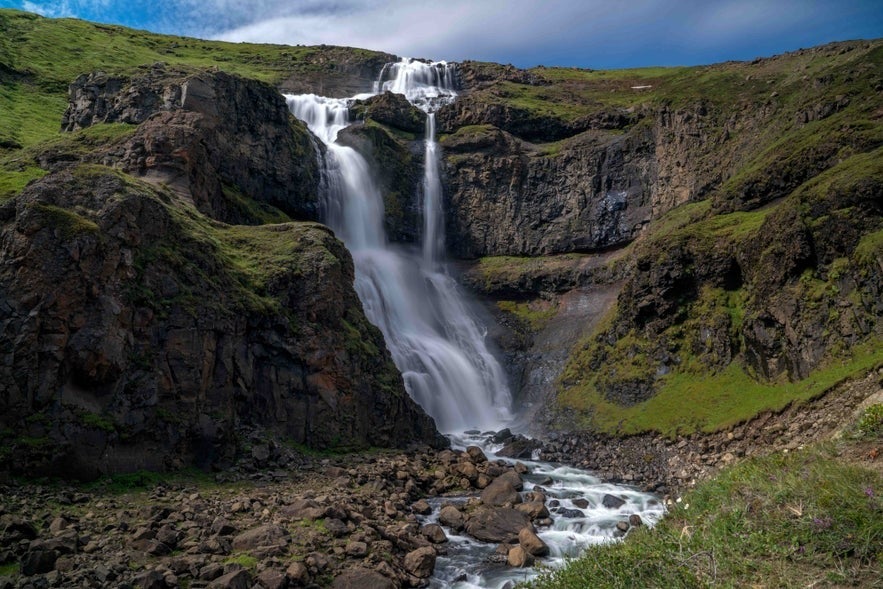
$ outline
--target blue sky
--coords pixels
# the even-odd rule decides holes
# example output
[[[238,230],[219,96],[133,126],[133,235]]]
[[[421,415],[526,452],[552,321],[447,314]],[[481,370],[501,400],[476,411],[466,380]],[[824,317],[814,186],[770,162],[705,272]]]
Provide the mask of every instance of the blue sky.
[[[545,0],[53,0],[0,0],[0,6],[24,9],[53,17],[68,16],[167,33],[223,40],[295,44],[338,44],[381,50],[405,56],[452,60],[475,59],[530,67],[538,64],[602,68],[662,65],[690,65],[750,59],[832,41],[883,36],[883,0]]]

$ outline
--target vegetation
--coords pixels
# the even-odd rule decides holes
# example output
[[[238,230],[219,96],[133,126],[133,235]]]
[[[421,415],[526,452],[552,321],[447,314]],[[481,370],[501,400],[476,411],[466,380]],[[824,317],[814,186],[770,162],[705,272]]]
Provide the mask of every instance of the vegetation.
[[[883,566],[883,480],[880,474],[842,460],[849,447],[826,445],[795,452],[748,460],[703,483],[670,506],[670,511],[654,529],[640,528],[632,530],[622,543],[594,547],[559,571],[550,571],[528,586],[533,589],[642,587],[657,588],[740,587],[875,586]]]

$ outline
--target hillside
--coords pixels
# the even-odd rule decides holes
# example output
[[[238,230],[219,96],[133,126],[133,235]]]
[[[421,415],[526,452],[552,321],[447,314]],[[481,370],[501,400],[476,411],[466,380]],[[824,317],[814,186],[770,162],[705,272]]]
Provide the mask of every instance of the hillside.
[[[552,423],[568,429],[625,434],[654,431],[668,436],[728,428],[762,412],[818,396],[836,384],[881,364],[881,181],[883,43],[856,40],[753,61],[696,67],[600,71],[542,67],[528,70],[480,62],[460,63],[461,97],[437,113],[443,155],[448,253],[464,261],[463,282],[493,303],[503,328],[498,334],[520,403],[532,403],[537,431]],[[252,144],[268,146],[285,137],[291,159],[244,152],[228,138],[257,129],[264,114],[249,113],[254,88],[346,95],[368,87],[389,55],[356,49],[229,44],[171,37],[71,20],[51,20],[4,9],[0,103],[0,197],[9,213],[74,163],[103,166],[184,197],[202,216],[237,226],[317,218],[317,178],[307,132],[297,121],[278,121],[276,138],[250,137]],[[387,94],[352,107],[362,121],[343,135],[378,167],[387,213],[387,229],[396,241],[414,241],[417,233],[423,115]],[[226,72],[254,81],[229,103],[235,124],[203,132],[187,113],[206,109],[215,84],[229,84]],[[191,95],[205,97],[154,116],[164,99],[207,76],[214,81]],[[233,242],[223,246],[233,259],[251,259]],[[186,162],[179,157],[181,144],[194,151]],[[154,139],[176,128],[169,145]],[[74,203],[51,204],[82,215]],[[199,147],[206,136],[217,149]]]

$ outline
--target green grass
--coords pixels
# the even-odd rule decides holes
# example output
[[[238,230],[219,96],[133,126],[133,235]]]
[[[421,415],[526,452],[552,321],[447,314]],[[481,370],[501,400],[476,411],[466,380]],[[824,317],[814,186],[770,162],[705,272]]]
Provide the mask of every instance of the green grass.
[[[224,562],[225,565],[233,564],[241,566],[245,569],[252,571],[257,567],[259,560],[255,557],[246,553],[240,553],[227,558]]]
[[[38,203],[33,205],[33,209],[39,212],[46,221],[46,225],[54,228],[60,232],[63,237],[67,239],[80,234],[89,233],[97,233],[99,228],[96,223],[71,210],[53,205]]]
[[[879,473],[844,462],[837,447],[826,444],[801,451],[748,460],[699,485],[683,497],[654,528],[636,528],[620,543],[593,547],[558,571],[547,572],[538,580],[526,586],[534,589],[607,588],[791,587],[830,586],[879,586],[883,564],[883,478]]]
[[[0,61],[14,72],[0,86],[0,139],[26,147],[58,135],[62,115],[67,105],[67,86],[80,74],[100,70],[112,75],[133,74],[142,66],[162,62],[172,66],[219,67],[224,71],[276,84],[292,75],[309,76],[332,72],[335,63],[346,59],[375,57],[380,53],[360,49],[333,47],[307,47],[210,41],[157,34],[116,26],[95,24],[73,19],[48,19],[11,9],[0,9]]]
[[[559,403],[584,414],[590,429],[620,434],[634,434],[644,432],[657,432],[671,437],[698,431],[709,432],[718,431],[748,420],[764,411],[779,411],[792,402],[802,402],[818,396],[842,381],[865,374],[869,370],[883,365],[883,347],[875,340],[852,349],[851,359],[833,360],[804,379],[793,382],[760,383],[746,372],[739,362],[733,361],[722,371],[717,373],[682,371],[674,371],[659,380],[656,394],[646,401],[627,407],[608,401],[591,382],[582,382],[565,387],[559,397]],[[576,374],[565,372],[564,379],[574,379]]]
[[[0,204],[19,193],[30,182],[44,176],[47,172],[34,165],[24,165],[19,168],[10,169],[12,166],[6,166],[0,167]]]
[[[532,331],[538,331],[544,328],[549,321],[557,315],[557,305],[541,301],[526,302],[510,301],[498,301],[497,306],[500,310],[510,314],[517,318],[521,322]]]
[[[201,488],[213,487],[217,484],[211,474],[194,468],[172,472],[163,473],[143,470],[130,473],[111,475],[83,484],[83,488],[89,491],[119,495],[148,490],[160,484],[172,484],[197,486]]]
[[[20,564],[16,562],[17,563],[12,563],[0,564],[0,577],[14,577],[19,574],[20,568]]]

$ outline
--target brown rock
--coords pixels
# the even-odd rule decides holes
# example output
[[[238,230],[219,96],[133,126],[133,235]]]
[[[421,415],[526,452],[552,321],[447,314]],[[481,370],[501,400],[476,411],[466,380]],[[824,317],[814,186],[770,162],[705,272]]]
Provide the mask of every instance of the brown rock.
[[[466,519],[463,513],[455,507],[451,505],[446,505],[439,511],[439,522],[443,525],[451,528],[456,531],[459,531],[463,529],[466,521]]]
[[[278,570],[269,568],[263,570],[258,574],[257,579],[262,586],[266,589],[287,589],[289,582],[285,574]]]
[[[481,506],[470,516],[465,527],[466,533],[475,538],[482,541],[500,543],[516,543],[521,529],[530,525],[529,518],[515,509],[507,508]]]
[[[365,557],[368,553],[368,547],[365,542],[357,541],[352,541],[347,543],[345,550],[348,557],[355,558],[361,558]]]
[[[223,575],[212,581],[208,585],[208,589],[250,589],[252,584],[251,576],[245,569],[241,569]]]
[[[246,531],[234,537],[232,544],[233,549],[238,552],[248,552],[262,547],[285,546],[289,543],[289,533],[286,529],[274,524],[265,524]]]
[[[389,578],[374,570],[359,566],[356,566],[345,570],[336,576],[332,582],[331,589],[397,589],[398,585]]]
[[[507,559],[509,566],[516,567],[523,567],[532,566],[534,562],[534,557],[530,554],[520,545],[517,545],[510,548],[508,552]]]
[[[436,561],[436,553],[434,548],[430,547],[422,547],[406,554],[404,560],[404,567],[407,572],[419,578],[428,578],[432,573],[434,569]]]
[[[501,506],[505,504],[515,504],[521,502],[521,498],[518,492],[512,483],[510,477],[501,476],[496,479],[483,490],[480,496],[483,504],[491,506]]]
[[[309,580],[310,575],[306,565],[302,562],[296,561],[290,564],[286,570],[286,575],[289,580],[297,586],[302,584],[306,584]]]
[[[530,501],[532,502],[522,503],[514,506],[515,509],[527,515],[532,520],[549,517],[550,514],[544,503],[537,501]]]
[[[480,447],[476,446],[469,446],[466,448],[466,452],[472,462],[476,464],[487,462],[486,456]]]
[[[444,543],[448,541],[448,539],[442,527],[437,524],[427,524],[422,526],[420,531],[423,536],[428,539],[431,543],[436,544]]]
[[[429,515],[432,510],[431,506],[425,500],[421,499],[412,504],[411,508],[412,512],[416,513],[420,515]]]
[[[539,538],[533,530],[529,527],[525,527],[518,533],[518,541],[521,547],[529,554],[536,557],[547,556],[549,553],[549,547],[543,540]]]

